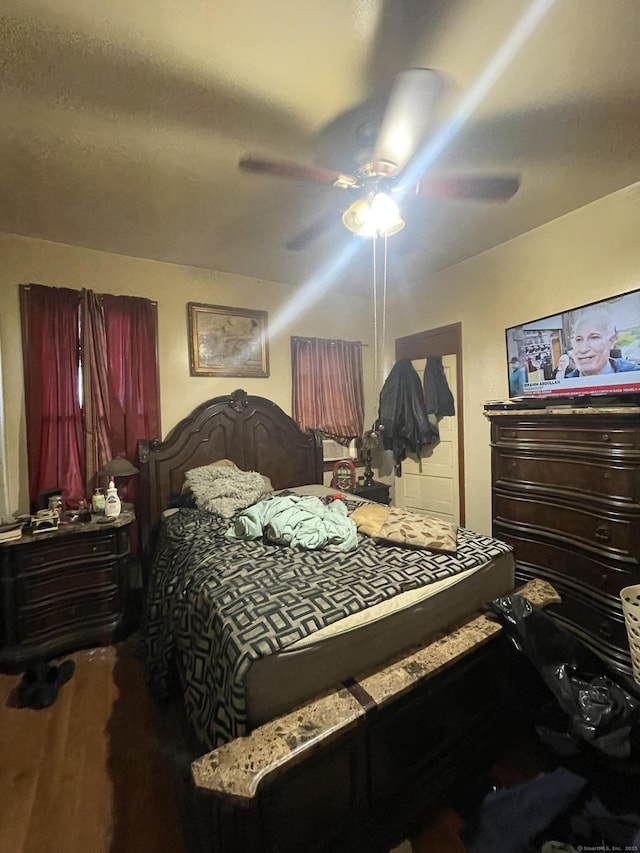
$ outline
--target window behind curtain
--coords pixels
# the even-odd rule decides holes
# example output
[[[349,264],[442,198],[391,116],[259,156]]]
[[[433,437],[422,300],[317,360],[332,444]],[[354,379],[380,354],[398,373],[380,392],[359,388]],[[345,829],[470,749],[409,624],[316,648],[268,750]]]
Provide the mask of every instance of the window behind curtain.
[[[362,343],[352,341],[291,337],[292,370],[292,416],[302,430],[319,429],[327,435],[343,443],[352,438],[362,436],[364,419],[364,400],[362,358]]]
[[[40,490],[59,486],[70,505],[89,496],[95,484],[95,475],[108,459],[120,454],[133,461],[138,438],[153,438],[159,436],[159,396],[156,345],[157,316],[155,303],[136,297],[115,297],[83,291],[37,285],[20,286],[21,312],[23,333],[30,500],[35,508]]]
[[[0,517],[9,517],[11,510],[9,502],[9,492],[7,470],[7,457],[5,431],[5,408],[3,388],[2,353],[1,338],[0,336]]]

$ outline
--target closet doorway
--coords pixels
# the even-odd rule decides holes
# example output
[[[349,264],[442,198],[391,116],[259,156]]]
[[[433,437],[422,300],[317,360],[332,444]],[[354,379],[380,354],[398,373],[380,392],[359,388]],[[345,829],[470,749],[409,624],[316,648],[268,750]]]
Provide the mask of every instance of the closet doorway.
[[[461,323],[432,329],[396,339],[395,346],[395,359],[409,358],[422,378],[427,357],[442,356],[445,373],[455,400],[456,416],[440,420],[441,443],[433,447],[425,448],[419,458],[412,454],[402,463],[402,476],[395,479],[394,490],[396,505],[415,511],[428,513],[464,526],[465,519],[464,463],[462,357]]]

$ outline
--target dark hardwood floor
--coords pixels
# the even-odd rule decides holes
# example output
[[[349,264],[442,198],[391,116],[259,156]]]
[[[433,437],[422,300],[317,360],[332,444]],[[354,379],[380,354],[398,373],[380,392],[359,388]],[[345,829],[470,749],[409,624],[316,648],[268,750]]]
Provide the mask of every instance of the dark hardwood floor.
[[[121,646],[91,649],[69,655],[76,663],[76,671],[51,707],[41,710],[16,707],[15,692],[21,676],[0,674],[0,853],[157,853],[185,853],[177,799],[167,757],[164,752],[160,721],[143,682],[142,663]]]

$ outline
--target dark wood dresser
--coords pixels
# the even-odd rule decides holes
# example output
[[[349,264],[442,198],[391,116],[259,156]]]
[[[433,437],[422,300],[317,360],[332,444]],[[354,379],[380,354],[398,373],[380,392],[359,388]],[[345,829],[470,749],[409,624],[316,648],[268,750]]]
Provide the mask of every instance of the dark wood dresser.
[[[4,669],[19,669],[32,660],[40,657],[49,658],[76,649],[92,645],[108,645],[125,633],[128,602],[129,544],[129,527],[134,520],[133,514],[123,515],[110,524],[89,523],[60,526],[57,532],[31,535],[0,545],[0,666]]]
[[[632,674],[629,647],[619,593],[623,587],[640,582],[640,408],[543,409],[528,411],[486,411],[491,424],[493,535],[514,547],[517,580],[523,582],[536,577],[548,580],[562,597],[562,604],[549,607],[559,621],[620,670]]]

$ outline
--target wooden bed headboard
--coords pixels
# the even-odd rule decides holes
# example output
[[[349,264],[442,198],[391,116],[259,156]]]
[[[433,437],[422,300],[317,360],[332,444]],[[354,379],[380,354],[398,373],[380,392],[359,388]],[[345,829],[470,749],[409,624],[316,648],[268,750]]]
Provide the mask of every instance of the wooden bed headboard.
[[[138,442],[139,494],[137,513],[139,519],[143,560],[150,558],[153,545],[153,534],[171,495],[179,493],[184,483],[186,471],[224,458],[232,460],[243,470],[256,471],[269,477],[275,489],[323,482],[322,444],[320,435],[310,431],[303,433],[293,420],[275,403],[263,397],[249,395],[240,388],[228,395],[216,397],[201,404],[175,426],[164,440],[142,440]]]

